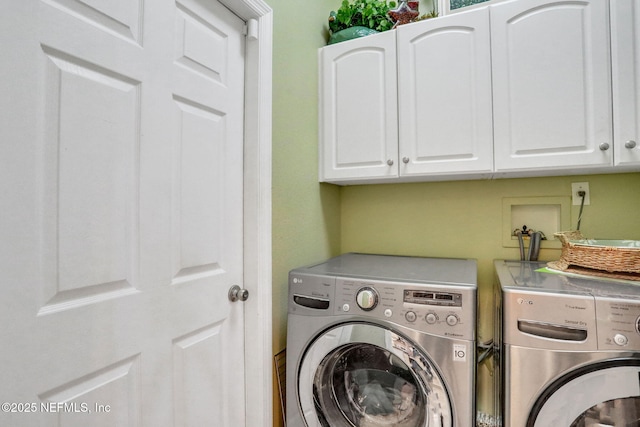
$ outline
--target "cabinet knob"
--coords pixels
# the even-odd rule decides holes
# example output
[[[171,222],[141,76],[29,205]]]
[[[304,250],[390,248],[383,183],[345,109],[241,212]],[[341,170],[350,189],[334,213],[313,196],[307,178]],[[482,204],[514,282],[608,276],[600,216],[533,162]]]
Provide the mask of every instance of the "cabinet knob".
[[[388,166],[393,166],[394,162],[392,159],[388,159],[387,162]]]
[[[610,147],[609,143],[605,142],[604,142],[600,144],[599,147],[601,151],[607,151]]]
[[[403,157],[402,161],[404,162],[402,163],[408,164],[410,160],[408,157]]]
[[[637,144],[636,143],[635,141],[631,140],[630,140],[626,142],[625,145],[626,148],[631,149],[635,148]]]

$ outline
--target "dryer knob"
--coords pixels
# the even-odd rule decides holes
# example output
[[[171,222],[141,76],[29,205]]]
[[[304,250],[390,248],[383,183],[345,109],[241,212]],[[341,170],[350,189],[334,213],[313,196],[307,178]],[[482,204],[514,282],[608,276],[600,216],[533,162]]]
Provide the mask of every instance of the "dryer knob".
[[[356,301],[359,307],[365,311],[369,311],[374,309],[378,303],[378,297],[377,293],[374,288],[366,287],[359,290],[356,296]]]

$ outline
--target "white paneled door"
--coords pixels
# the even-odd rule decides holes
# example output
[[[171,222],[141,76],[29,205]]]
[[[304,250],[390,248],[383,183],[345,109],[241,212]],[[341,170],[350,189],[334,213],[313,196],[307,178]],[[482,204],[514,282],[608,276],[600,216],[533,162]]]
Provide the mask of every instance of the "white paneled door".
[[[1,137],[0,144],[0,382],[0,426],[155,426],[244,426],[244,346],[243,303],[230,303],[227,293],[232,284],[243,287],[243,203],[244,21],[214,0],[29,0],[6,2],[0,19]]]

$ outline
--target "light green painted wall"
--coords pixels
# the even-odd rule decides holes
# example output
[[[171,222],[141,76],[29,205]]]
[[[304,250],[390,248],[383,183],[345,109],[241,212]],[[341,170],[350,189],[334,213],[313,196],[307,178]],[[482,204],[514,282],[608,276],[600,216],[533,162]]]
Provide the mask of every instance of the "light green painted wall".
[[[581,230],[587,237],[619,239],[625,238],[640,239],[640,173],[469,181],[343,187],[341,194],[341,250],[347,251],[386,252],[396,254],[478,258],[481,282],[491,281],[491,260],[498,258],[514,258],[519,256],[516,248],[502,248],[502,198],[518,197],[571,196],[571,182],[590,182],[591,205],[584,207]],[[541,258],[552,259],[559,257],[559,250],[547,249],[542,251]],[[576,227],[579,206],[571,206],[571,227]]]
[[[300,4],[286,0],[268,0],[274,12],[273,135],[273,346],[276,353],[286,347],[287,274],[290,269],[350,251],[445,257],[469,257],[478,259],[483,318],[481,335],[490,337],[488,293],[492,280],[491,260],[499,258],[517,258],[517,249],[501,247],[502,197],[569,196],[571,182],[589,181],[593,205],[585,207],[582,223],[582,231],[590,237],[640,239],[640,173],[628,174],[543,178],[340,187],[317,183],[317,100],[317,49],[326,44],[326,21],[329,11],[338,7],[341,0],[319,0]],[[560,255],[558,250],[542,250],[541,259],[555,259]],[[279,405],[274,402],[274,426],[280,426]],[[571,224],[575,225],[578,211],[573,207]]]
[[[286,347],[287,292],[287,272],[296,267],[325,259],[340,252],[340,191],[338,187],[318,184],[317,125],[317,49],[326,44],[325,24],[329,11],[335,7],[336,1],[317,0],[301,3],[288,0],[267,0],[274,12],[273,69],[273,174],[272,178],[273,284],[273,349],[275,354]],[[277,389],[274,380],[274,426],[282,426]]]
[[[318,183],[318,162],[317,143],[318,121],[317,74],[317,50],[326,44],[325,20],[336,1],[312,1],[302,5],[286,0],[270,0],[269,4],[274,11],[273,102],[273,174],[272,178],[273,230],[274,341],[274,351],[278,351],[285,347],[287,274],[292,268],[318,261],[340,252],[340,189],[332,185],[322,185]]]
[[[587,238],[640,239],[640,173],[625,174],[593,175],[535,178],[386,185],[376,185],[343,187],[341,191],[341,252],[354,251],[440,257],[467,257],[478,259],[480,288],[485,292],[492,284],[493,271],[492,259],[515,259],[519,257],[518,248],[503,248],[502,243],[502,198],[518,197],[571,196],[571,182],[589,182],[592,204],[584,207],[580,230]],[[560,257],[560,249],[542,249],[540,260],[554,260]],[[571,206],[571,229],[575,229],[580,206]]]

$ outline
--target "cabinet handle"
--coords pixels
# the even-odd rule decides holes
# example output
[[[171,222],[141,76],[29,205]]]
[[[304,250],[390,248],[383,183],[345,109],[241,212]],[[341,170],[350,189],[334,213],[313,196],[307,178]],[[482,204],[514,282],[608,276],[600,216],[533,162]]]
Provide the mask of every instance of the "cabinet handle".
[[[625,145],[626,148],[631,149],[635,148],[637,144],[636,143],[635,141],[631,140],[630,140],[626,142]]]
[[[601,151],[605,151],[609,149],[610,147],[609,143],[605,142],[604,142],[600,144],[599,147]]]
[[[402,163],[408,164],[410,160],[408,157],[403,157],[402,161],[404,162]]]
[[[393,166],[394,162],[392,159],[388,159],[387,162],[388,166]]]

